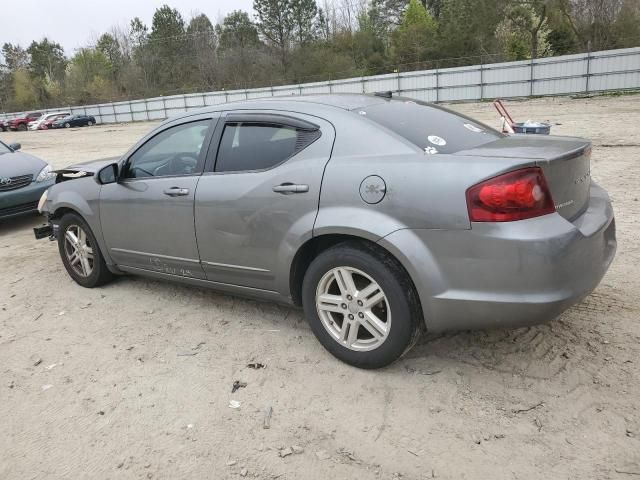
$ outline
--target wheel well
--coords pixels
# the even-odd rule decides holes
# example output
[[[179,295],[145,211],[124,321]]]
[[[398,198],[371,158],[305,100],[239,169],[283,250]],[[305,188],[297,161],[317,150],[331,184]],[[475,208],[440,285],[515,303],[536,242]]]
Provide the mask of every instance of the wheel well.
[[[65,214],[69,213],[73,213],[82,217],[80,213],[73,209],[68,207],[61,207],[57,209],[50,215],[51,220],[52,219],[58,219],[62,218]]]
[[[342,234],[328,234],[312,238],[300,247],[294,258],[291,267],[289,280],[291,296],[294,304],[300,306],[302,305],[302,284],[306,272],[313,259],[322,252],[338,244],[346,242],[354,242],[362,244],[367,248],[381,252],[388,256],[405,274],[415,294],[415,299],[418,303],[418,307],[422,312],[419,298],[412,279],[400,261],[397,260],[393,254],[383,247],[376,243],[360,237]]]

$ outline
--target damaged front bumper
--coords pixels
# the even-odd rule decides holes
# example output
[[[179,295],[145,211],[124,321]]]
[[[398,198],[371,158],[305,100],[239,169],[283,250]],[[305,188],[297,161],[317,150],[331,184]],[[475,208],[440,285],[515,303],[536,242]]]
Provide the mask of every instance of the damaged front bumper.
[[[58,225],[48,221],[46,225],[43,225],[33,228],[34,234],[36,239],[49,238],[50,241],[54,241],[57,239],[58,229]]]

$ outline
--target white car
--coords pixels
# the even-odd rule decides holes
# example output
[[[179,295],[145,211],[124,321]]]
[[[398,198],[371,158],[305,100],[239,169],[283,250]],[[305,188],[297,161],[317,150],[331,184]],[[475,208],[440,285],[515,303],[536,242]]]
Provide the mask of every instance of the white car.
[[[28,123],[28,130],[35,131],[33,130],[38,130],[41,125],[45,122],[52,119],[57,118],[62,118],[62,116],[67,116],[71,113],[62,111],[60,112],[56,112],[48,113],[44,114],[37,119]]]

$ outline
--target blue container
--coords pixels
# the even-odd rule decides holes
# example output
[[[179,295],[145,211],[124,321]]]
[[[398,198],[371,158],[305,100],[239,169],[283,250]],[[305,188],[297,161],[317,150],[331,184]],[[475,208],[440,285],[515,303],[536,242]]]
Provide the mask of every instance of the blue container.
[[[550,133],[551,125],[546,123],[536,123],[528,124],[525,122],[521,122],[519,123],[514,123],[512,126],[514,133],[526,134],[530,134],[549,135]]]

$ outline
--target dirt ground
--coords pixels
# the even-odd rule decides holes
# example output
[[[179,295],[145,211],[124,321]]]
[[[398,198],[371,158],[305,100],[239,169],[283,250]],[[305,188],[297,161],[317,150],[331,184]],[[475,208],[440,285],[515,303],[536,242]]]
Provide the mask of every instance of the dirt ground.
[[[334,360],[315,340],[300,311],[146,279],[126,276],[101,289],[86,290],[73,283],[61,265],[55,243],[34,240],[31,228],[40,222],[37,216],[0,223],[0,479],[256,478],[265,479],[631,479],[640,475],[640,140],[640,95],[586,99],[557,98],[507,103],[517,118],[552,121],[554,133],[590,137],[594,141],[592,177],[610,192],[615,208],[619,243],[617,259],[599,287],[586,300],[547,325],[510,331],[461,332],[423,340],[404,359],[381,371],[359,371]],[[21,141],[23,149],[61,167],[73,162],[121,154],[153,124],[101,126],[74,130],[0,134],[5,142]],[[452,106],[494,126],[498,123],[490,103]],[[263,429],[264,411],[273,410],[270,429]],[[235,380],[248,385],[231,394]],[[238,409],[229,408],[230,399],[242,402]],[[262,370],[247,367],[254,362],[265,364]]]

